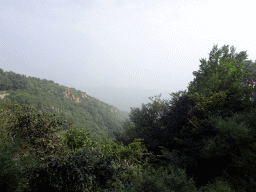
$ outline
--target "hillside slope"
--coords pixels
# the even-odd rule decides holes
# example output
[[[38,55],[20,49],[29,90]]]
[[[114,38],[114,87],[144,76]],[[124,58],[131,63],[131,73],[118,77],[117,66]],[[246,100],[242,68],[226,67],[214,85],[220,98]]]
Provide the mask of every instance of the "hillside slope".
[[[44,79],[42,80],[38,78],[17,74],[13,72],[5,72],[0,68],[0,90],[2,94],[7,93],[10,94],[3,99],[14,104],[25,105],[27,104],[35,106],[39,111],[49,111],[68,120],[67,123],[63,124],[63,129],[68,129],[69,127],[68,122],[73,123],[74,125],[82,127],[88,130],[92,133],[92,137],[96,138],[105,135],[113,137],[113,131],[122,131],[122,124],[125,119],[129,117],[129,113],[120,111],[115,107],[101,101],[97,98],[92,97],[81,91],[74,88],[69,88],[49,80]]]

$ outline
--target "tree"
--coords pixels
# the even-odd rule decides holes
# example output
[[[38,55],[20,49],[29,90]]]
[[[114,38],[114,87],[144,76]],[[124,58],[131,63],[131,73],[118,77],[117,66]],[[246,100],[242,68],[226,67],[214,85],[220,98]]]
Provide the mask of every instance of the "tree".
[[[209,54],[208,62],[205,58],[200,60],[201,64],[198,71],[195,71],[194,73],[196,77],[194,81],[190,82],[188,89],[188,93],[200,92],[204,91],[206,92],[209,90],[214,91],[221,90],[225,89],[228,84],[228,81],[236,80],[238,79],[230,79],[231,77],[239,78],[240,82],[242,76],[246,71],[243,63],[247,58],[246,51],[240,52],[239,54],[235,53],[235,48],[232,46],[229,54],[229,46],[225,45],[219,49],[217,45],[214,45],[212,49]]]
[[[60,130],[60,125],[62,124],[62,120],[54,115],[46,112],[40,112],[36,110],[33,106],[23,106],[15,105],[11,104],[1,103],[2,112],[6,114],[5,125],[3,128],[6,134],[10,135],[14,140],[19,140],[20,146],[16,153],[17,157],[29,154],[33,154],[37,159],[41,158],[50,159],[57,155],[63,156],[64,152],[64,148],[60,145],[61,139],[54,134]]]
[[[7,90],[11,89],[13,85],[9,78],[4,74],[1,74],[0,81],[0,90]]]
[[[229,47],[224,45],[222,48],[218,49],[215,45],[210,53],[208,62],[205,60],[201,60],[200,70],[197,72],[195,72],[196,77],[193,82],[192,81],[188,87],[188,95],[196,101],[201,103],[200,109],[202,109],[205,111],[210,111],[214,113],[218,110],[222,115],[230,116],[232,114],[236,112],[242,111],[249,107],[248,99],[243,101],[242,99],[246,93],[246,95],[250,94],[250,90],[241,88],[241,78],[246,72],[245,68],[243,68],[244,64],[238,62],[244,61],[247,57],[246,52],[242,52],[239,54],[235,54],[234,51],[235,50],[232,46],[231,53],[229,53]],[[205,103],[208,98],[212,98],[209,102],[213,104],[219,101],[215,100],[215,101],[211,100],[217,95],[221,94],[225,97],[225,101],[221,107],[222,111],[220,112],[218,108],[217,110],[214,105],[210,105],[211,107],[206,109]],[[199,95],[204,95],[206,100],[202,100],[202,97],[199,97]],[[238,60],[237,62],[236,57]]]
[[[73,127],[72,128],[68,130],[65,134],[65,140],[66,144],[71,151],[74,152],[81,148],[86,146],[87,145],[89,146],[91,143],[91,139],[90,141],[89,136],[90,132],[81,128]]]
[[[129,117],[130,117],[128,121],[124,124],[124,131],[122,135],[123,136],[116,134],[117,138],[116,136],[117,141],[123,142],[123,143],[127,145],[132,142],[133,142],[135,138],[143,138],[145,143],[145,144],[149,150],[155,150],[160,151],[154,147],[159,145],[160,138],[157,138],[162,136],[158,135],[163,133],[160,131],[162,126],[161,125],[160,118],[164,115],[164,110],[168,104],[168,101],[160,99],[161,95],[161,93],[159,96],[155,96],[155,98],[151,97],[149,97],[152,103],[144,104],[142,104],[142,108],[132,108]],[[155,134],[155,133],[159,133],[160,134]],[[154,135],[151,134],[154,133]]]
[[[251,121],[255,113],[255,109],[252,111],[248,112],[243,115],[235,115],[231,118],[225,119],[220,118],[222,117],[211,117],[211,121],[218,130],[219,132],[218,137],[215,137],[208,140],[203,150],[209,160],[209,164],[211,164],[212,170],[216,176],[225,180],[232,184],[237,190],[244,191],[255,191],[256,183],[255,184],[256,172],[256,151],[255,132],[254,127],[248,126],[248,116]]]
[[[200,70],[195,72],[196,78],[188,87],[188,93],[181,91],[173,95],[169,105],[165,110],[165,115],[161,118],[163,129],[158,131],[162,133],[162,142],[160,146],[164,147],[163,155],[161,160],[180,168],[186,168],[188,175],[194,177],[197,181],[197,187],[205,184],[216,177],[217,173],[208,165],[214,163],[214,159],[207,159],[203,151],[205,146],[205,142],[212,138],[218,137],[220,134],[219,130],[209,121],[209,116],[214,114],[223,118],[231,117],[236,113],[241,113],[252,107],[248,100],[242,100],[243,94],[249,94],[250,90],[241,88],[241,76],[246,73],[241,62],[237,66],[236,56],[233,48],[229,54],[228,46],[224,46],[220,49],[215,45],[210,53],[209,60],[201,60]],[[157,135],[157,132],[150,135]]]

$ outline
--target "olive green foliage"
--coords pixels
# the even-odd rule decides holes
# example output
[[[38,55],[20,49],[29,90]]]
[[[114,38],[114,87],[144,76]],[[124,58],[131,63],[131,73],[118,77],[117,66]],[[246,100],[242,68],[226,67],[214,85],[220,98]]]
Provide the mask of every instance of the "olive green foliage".
[[[0,118],[1,126],[1,138],[6,138],[5,140],[1,139],[2,145],[1,151],[3,150],[1,154],[4,156],[8,155],[8,159],[5,159],[1,162],[5,164],[9,162],[14,162],[14,159],[16,159],[16,165],[20,167],[18,170],[18,174],[16,173],[17,176],[22,177],[19,181],[19,187],[24,186],[27,180],[31,177],[30,170],[34,167],[38,166],[42,163],[46,164],[52,159],[57,156],[61,157],[65,156],[65,147],[62,145],[61,140],[55,133],[57,133],[59,129],[59,125],[61,124],[61,120],[55,117],[55,115],[43,112],[44,113],[39,112],[32,106],[26,106],[22,107],[18,105],[13,105],[5,103],[1,101],[1,114]],[[10,174],[12,173],[6,166],[5,169]],[[16,176],[12,177],[16,179]]]
[[[0,187],[2,191],[10,192],[15,191],[18,186],[18,184],[20,177],[19,171],[15,164],[15,162],[13,159],[15,152],[16,147],[17,149],[17,143],[15,143],[8,137],[6,135],[4,136],[1,135],[0,140]],[[5,143],[8,142],[8,144]]]
[[[9,187],[12,192],[16,187],[16,191],[151,191],[157,190],[160,191],[196,191],[193,180],[187,178],[185,171],[178,168],[153,168],[148,161],[155,157],[147,151],[142,139],[136,139],[127,146],[113,142],[111,138],[107,137],[99,141],[90,141],[88,138],[88,132],[84,131],[84,134],[80,134],[80,128],[71,128],[69,132],[72,136],[71,139],[77,146],[72,153],[58,153],[58,151],[49,159],[49,154],[45,151],[44,155],[36,158],[31,153],[42,154],[42,150],[36,146],[36,142],[25,142],[22,148],[17,145],[10,145],[14,140],[18,145],[22,141],[26,141],[26,139],[31,139],[18,134],[12,138],[12,130],[17,130],[23,122],[27,122],[27,127],[24,131],[26,134],[28,129],[33,134],[34,127],[40,129],[37,125],[40,121],[46,135],[42,135],[42,144],[45,145],[43,136],[49,137],[50,136],[47,132],[53,134],[51,138],[59,137],[51,131],[50,127],[54,130],[59,121],[53,121],[53,115],[48,117],[46,113],[41,113],[37,111],[32,107],[23,107],[11,105],[2,108],[2,116],[6,118],[1,119],[1,123],[8,122],[14,122],[2,129],[2,135],[6,135],[5,139],[1,140],[3,144],[1,150],[6,150],[5,152],[0,154],[4,164],[3,169],[3,179],[1,185]],[[15,149],[8,156],[6,148],[8,145],[17,147],[18,149],[28,149],[19,154]],[[13,159],[16,154],[20,155],[15,167]],[[84,143],[76,142],[81,140],[81,138],[86,138],[88,142]],[[60,146],[68,142],[58,140]],[[41,158],[46,159],[44,162]],[[10,119],[5,117],[10,116]],[[32,150],[33,146],[36,149]],[[18,121],[18,117],[21,117]]]
[[[137,138],[141,138],[144,139],[144,142],[146,146],[149,150],[155,150],[160,144],[158,139],[154,139],[157,137],[162,137],[157,133],[161,133],[161,131],[157,131],[162,129],[162,125],[160,120],[164,113],[165,108],[168,106],[168,102],[160,99],[161,95],[157,96],[155,96],[155,98],[150,97],[151,103],[146,104],[142,104],[142,108],[132,108],[130,114],[130,119],[125,122],[124,126],[124,130],[122,134],[115,133],[117,142],[121,142],[126,145],[127,145],[132,142]],[[152,131],[154,131],[154,135],[152,135]]]
[[[2,150],[6,150],[1,157],[4,163],[4,167],[2,186],[11,186],[14,188],[25,191],[41,191],[45,190],[56,191],[77,191],[107,189],[116,188],[120,189],[132,182],[139,176],[142,169],[140,165],[147,162],[147,158],[151,155],[142,144],[140,140],[136,140],[127,147],[113,142],[110,138],[106,138],[98,142],[94,142],[89,139],[89,133],[82,129],[71,127],[66,133],[63,142],[58,136],[58,126],[62,121],[54,115],[38,111],[33,107],[29,106],[9,105],[3,103],[1,108],[2,115],[1,124],[7,122],[1,131],[2,136],[6,140],[1,140],[3,144]],[[11,156],[7,154],[11,140],[17,142],[16,147]],[[18,157],[17,166],[14,165],[13,157]],[[12,180],[16,181],[16,185],[11,185]],[[68,147],[71,151],[68,156]]]
[[[187,91],[180,91],[171,94],[173,98],[169,101],[162,101],[167,103],[159,112],[159,118],[154,122],[154,116],[150,117],[151,109],[148,105],[142,105],[142,109],[137,109],[131,110],[130,120],[126,122],[124,132],[121,134],[116,133],[116,140],[127,145],[132,142],[135,138],[143,138],[145,142],[146,147],[158,157],[151,162],[162,166],[173,165],[174,169],[185,168],[188,176],[194,178],[195,184],[198,189],[204,186],[210,190],[216,189],[226,191],[231,191],[233,186],[237,190],[243,190],[250,191],[254,186],[253,180],[254,176],[253,160],[254,148],[255,131],[253,124],[253,118],[255,103],[250,101],[251,91],[249,87],[244,88],[240,85],[243,79],[248,73],[248,63],[253,64],[247,60],[246,52],[235,53],[234,47],[224,46],[221,48],[214,46],[209,55],[209,60],[203,59],[201,61],[200,70],[194,73],[196,77],[190,84]],[[225,132],[225,128],[219,128],[219,124],[216,124],[212,121],[211,116],[218,117],[226,121],[226,125],[229,133]],[[232,123],[235,119],[239,119],[240,122]],[[243,123],[244,128],[241,128],[239,123]],[[247,134],[240,132],[247,129]],[[244,168],[246,173],[241,173]],[[207,152],[207,146],[211,146]],[[250,165],[252,168],[250,173],[249,169]],[[215,182],[215,184],[209,184],[209,182]],[[226,120],[232,118],[233,116],[233,120]],[[216,178],[220,178],[217,182]]]
[[[69,87],[70,97],[73,96],[79,99],[80,103],[77,103],[69,98],[63,96],[67,87],[57,84],[50,80],[36,78],[34,77],[27,77],[24,75],[17,74],[13,72],[4,72],[1,68],[0,73],[0,91],[7,92],[10,94],[3,99],[10,101],[15,104],[24,105],[32,105],[41,111],[47,111],[62,117],[68,121],[60,126],[65,129],[69,129],[69,123],[73,124],[77,127],[81,127],[93,133],[89,136],[94,140],[97,140],[107,135],[113,138],[113,131],[121,131],[122,127],[122,123],[128,115],[126,112],[121,112],[116,108],[86,94],[86,97],[82,97],[79,90]]]
[[[100,148],[102,152],[107,153],[112,155],[112,157],[115,157],[115,160],[125,160],[130,163],[135,163],[139,165],[145,164],[153,157],[152,153],[148,151],[146,147],[143,143],[143,139],[136,139],[131,143],[128,146],[124,146],[123,144],[118,144],[114,142],[109,138],[104,138],[98,143],[94,143],[93,147],[96,148]]]
[[[90,132],[81,128],[73,127],[71,127],[65,134],[65,140],[66,144],[71,151],[76,151],[81,148],[85,146],[87,146],[91,144],[92,142],[89,137]]]
[[[61,164],[58,160],[51,162],[48,166],[44,166],[34,169],[32,174],[33,176],[29,182],[28,191],[48,191],[46,190],[53,191],[82,191],[82,188],[87,188],[91,185],[91,181],[92,171],[94,168],[95,157],[89,154],[87,150],[81,151],[73,155],[67,156]]]
[[[247,70],[243,67],[245,63],[240,63],[245,59],[237,61],[234,51],[234,47],[231,47],[231,52],[229,52],[229,46],[224,46],[218,50],[218,46],[214,46],[210,54],[208,62],[204,59],[200,60],[201,63],[199,71],[195,72],[196,76],[194,80],[188,87],[188,95],[197,102],[197,106],[199,110],[202,110],[208,113],[212,113],[217,114],[223,116],[230,116],[234,113],[245,110],[246,107],[248,109],[249,96],[246,100],[243,100],[244,95],[247,95],[251,93],[250,89],[246,89],[242,88],[241,84],[242,82],[241,77],[246,74]]]
[[[7,91],[0,91],[0,95],[3,94],[7,93]]]
[[[32,175],[33,176],[29,183],[29,191],[43,191],[47,190],[54,191],[99,191],[117,188],[119,189],[123,188],[126,184],[130,183],[136,179],[136,175],[139,174],[135,166],[128,163],[124,161],[114,161],[110,154],[104,153],[97,149],[85,149],[77,152],[66,157],[64,161],[60,165],[59,161],[54,161],[46,167],[46,166],[35,169]]]
[[[192,179],[187,179],[185,171],[181,169],[175,170],[169,164],[169,166],[155,170],[156,169],[150,170],[146,170],[143,174],[142,179],[136,181],[132,186],[128,186],[125,190],[125,191],[148,192],[161,191],[170,192],[174,191],[185,192],[190,191],[192,192],[197,190]]]
[[[209,55],[209,60],[203,59],[200,60],[201,65],[198,67],[201,68],[197,71],[193,71],[196,77],[189,85],[188,90],[189,94],[197,92],[202,92],[206,93],[209,91],[216,92],[221,91],[225,91],[231,87],[238,82],[241,83],[241,79],[242,75],[247,72],[244,67],[244,62],[247,56],[242,59],[237,60],[242,52],[238,53],[240,54],[235,53],[235,48],[232,46],[229,53],[229,46],[225,45],[219,49],[217,45],[214,45]]]
[[[60,144],[60,140],[54,133],[58,132],[60,129],[61,122],[60,118],[56,118],[54,114],[43,112],[44,113],[39,112],[32,106],[26,106],[22,107],[18,105],[9,105],[2,102],[1,107],[5,114],[5,119],[6,123],[3,129],[5,134],[11,135],[13,139],[20,140],[20,145],[18,155],[26,155],[27,153],[32,154],[37,158],[46,156],[50,158],[58,154],[62,154],[64,150]]]
[[[33,191],[43,191],[47,190],[56,191],[157,191],[196,191],[193,180],[187,178],[184,170],[173,170],[170,166],[166,169],[164,168],[157,170],[153,169],[149,169],[142,172],[136,168],[135,164],[128,163],[127,161],[115,161],[111,155],[107,153],[103,153],[99,150],[91,150],[87,149],[79,151],[75,154],[68,156],[64,162],[60,165],[55,164],[55,161],[46,168],[46,167],[35,170],[33,179],[30,182],[30,189]]]
[[[0,187],[6,191],[136,191],[193,191],[206,192],[255,191],[256,185],[256,145],[255,140],[256,136],[255,125],[256,102],[250,102],[251,91],[250,87],[242,88],[240,83],[246,78],[252,78],[255,73],[253,69],[254,63],[247,60],[246,52],[235,53],[234,47],[224,46],[219,49],[215,45],[210,53],[208,62],[202,58],[199,72],[195,72],[196,78],[189,84],[188,91],[180,91],[169,94],[173,97],[169,100],[160,100],[160,96],[154,99],[150,98],[152,102],[147,104],[142,104],[142,108],[132,108],[129,118],[124,122],[116,123],[114,116],[118,114],[113,111],[107,114],[108,107],[101,108],[91,97],[81,99],[81,103],[75,103],[68,98],[63,97],[64,86],[60,86],[50,81],[21,76],[17,76],[12,72],[6,73],[1,70],[0,84],[1,90],[10,93],[3,101],[0,107],[0,161]],[[69,89],[75,97],[79,96],[74,88]],[[69,122],[65,123],[59,116],[66,118],[70,117]],[[115,140],[108,134],[114,130]],[[123,133],[117,126],[123,125]],[[21,79],[22,84],[13,84]],[[24,105],[34,103],[36,107]]]
[[[13,72],[5,73],[1,68],[0,71],[0,90],[10,90],[25,89],[27,87],[27,83],[25,75],[16,74]]]
[[[256,187],[256,183],[254,182],[256,178],[256,164],[255,166],[256,158],[256,149],[255,134],[251,131],[249,127],[241,123],[236,122],[239,115],[236,114],[231,118],[224,120],[219,117],[212,118],[211,120],[214,124],[216,128],[220,131],[220,135],[218,137],[208,140],[204,149],[204,152],[208,159],[215,158],[216,162],[215,167],[218,171],[219,176],[228,181],[239,190],[254,191]],[[217,163],[218,160],[219,166]]]
[[[5,125],[8,125],[8,117],[11,115],[2,108],[0,108],[0,122],[1,126],[0,133],[0,186],[1,190],[6,191],[16,191],[14,190],[18,187],[19,177],[19,171],[17,167],[15,165],[14,157],[16,152],[19,145],[19,140],[17,143],[17,140],[13,140],[11,136],[8,134],[8,130]]]
[[[215,179],[217,180],[213,181],[215,182],[209,183],[199,189],[198,192],[233,192],[237,191],[226,181],[223,181],[218,178]]]
[[[144,140],[142,139],[136,139],[126,147],[123,148],[120,152],[120,154],[121,158],[126,159],[132,162],[134,162],[138,164],[144,163],[148,162],[151,157],[152,159],[152,153],[148,153],[148,151],[146,147],[140,142]]]

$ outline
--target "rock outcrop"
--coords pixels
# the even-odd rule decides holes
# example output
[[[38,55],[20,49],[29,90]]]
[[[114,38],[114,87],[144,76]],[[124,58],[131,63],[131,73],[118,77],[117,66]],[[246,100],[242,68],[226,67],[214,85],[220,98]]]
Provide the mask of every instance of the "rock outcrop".
[[[64,92],[62,93],[64,93],[64,97],[70,98],[70,99],[75,101],[76,103],[80,103],[81,102],[79,97],[76,97],[73,95],[70,96],[70,93],[69,88],[66,88]]]
[[[78,91],[79,95],[83,98],[88,96],[84,93],[80,91]]]
[[[7,93],[5,94],[0,95],[0,99],[2,99],[6,96],[10,94]]]

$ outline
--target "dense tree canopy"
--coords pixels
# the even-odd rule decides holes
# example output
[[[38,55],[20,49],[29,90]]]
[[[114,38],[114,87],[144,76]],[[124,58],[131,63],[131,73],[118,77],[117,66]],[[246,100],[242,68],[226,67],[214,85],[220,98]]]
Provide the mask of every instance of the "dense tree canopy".
[[[41,111],[48,111],[62,117],[71,123],[88,130],[93,134],[89,135],[95,139],[97,139],[105,135],[108,135],[114,138],[113,131],[121,131],[123,122],[128,117],[128,113],[121,112],[116,108],[86,94],[73,88],[69,88],[70,98],[65,97],[64,93],[67,89],[67,87],[57,84],[50,80],[36,78],[34,77],[27,77],[24,75],[17,74],[13,72],[4,72],[1,68],[0,85],[0,92],[10,94],[4,99],[10,101],[11,103],[15,103],[21,105],[32,105]],[[61,128],[69,128],[68,123],[63,123]]]
[[[229,52],[229,46],[224,46],[218,50],[218,46],[214,46],[209,55],[209,60],[201,59],[200,61],[201,63],[199,71],[193,73],[197,76],[195,77],[194,81],[189,83],[188,90],[188,95],[192,98],[197,101],[199,107],[205,111],[209,111],[213,113],[219,112],[223,116],[230,116],[234,113],[242,111],[246,109],[250,108],[251,104],[249,101],[251,90],[249,89],[245,89],[240,85],[244,80],[240,79],[247,74],[247,68],[244,67],[244,62],[247,57],[246,52],[235,53],[234,47],[231,47],[231,52]],[[244,95],[247,95],[246,99],[243,101]]]
[[[254,143],[255,145],[254,134],[255,126],[249,123],[247,117],[253,114],[255,103],[250,101],[252,90],[250,87],[242,87],[241,83],[247,77],[253,78],[253,62],[245,59],[247,59],[246,50],[235,54],[235,47],[224,46],[221,48],[214,46],[209,55],[209,59],[200,59],[200,70],[194,73],[196,78],[188,85],[188,92],[184,91],[180,91],[171,94],[173,98],[169,101],[156,101],[158,104],[165,103],[158,113],[160,115],[156,122],[147,115],[151,113],[151,108],[146,106],[152,106],[152,104],[142,105],[142,109],[135,109],[131,110],[130,121],[126,126],[123,135],[117,135],[117,140],[127,144],[135,138],[143,138],[147,147],[157,155],[161,155],[156,163],[166,166],[170,164],[177,168],[184,168],[189,176],[194,178],[197,187],[201,187],[211,181],[222,180],[229,181],[238,190],[242,190],[251,191],[256,185],[253,181],[255,175],[250,171],[254,170],[254,163],[250,159],[255,156],[248,157],[250,153],[255,154]],[[223,121],[223,126],[218,125],[217,121]],[[244,142],[245,148],[238,147]],[[232,175],[232,170],[237,170],[236,174]],[[245,127],[239,125],[247,122]],[[250,163],[252,170],[247,169]],[[221,142],[223,147],[217,147]],[[224,151],[233,148],[228,153]],[[243,184],[236,186],[235,182]],[[239,171],[244,169],[244,174]],[[235,136],[232,140],[230,135]],[[240,122],[235,121],[240,118]],[[251,150],[245,150],[246,147]]]
[[[221,49],[216,46],[210,51],[208,60],[200,59],[200,70],[194,73],[196,78],[188,85],[188,91],[179,91],[171,94],[171,100],[161,100],[159,95],[149,99],[152,103],[142,104],[141,108],[132,108],[128,119],[122,123],[118,119],[113,106],[106,106],[89,96],[82,100],[80,93],[73,88],[68,89],[74,100],[80,97],[81,102],[75,102],[68,97],[63,97],[63,92],[67,92],[66,87],[58,85],[51,81],[21,76],[16,77],[14,73],[6,73],[0,70],[1,78],[0,84],[2,93],[9,92],[9,96],[1,101],[0,110],[0,163],[0,188],[6,191],[122,191],[185,191],[242,191],[254,192],[256,187],[256,133],[255,124],[256,102],[251,100],[253,88],[248,86],[242,88],[241,83],[246,78],[255,78],[255,63],[247,59],[246,50],[236,54],[235,48],[224,45]],[[94,134],[102,135],[114,131],[115,140],[109,137],[104,137],[100,140],[93,140],[90,132],[84,129],[94,129]],[[69,124],[62,120],[70,117]],[[35,104],[33,108],[24,104]],[[123,127],[123,133],[119,127],[121,123]],[[77,126],[79,121],[84,126]],[[18,80],[20,84],[13,85]]]

